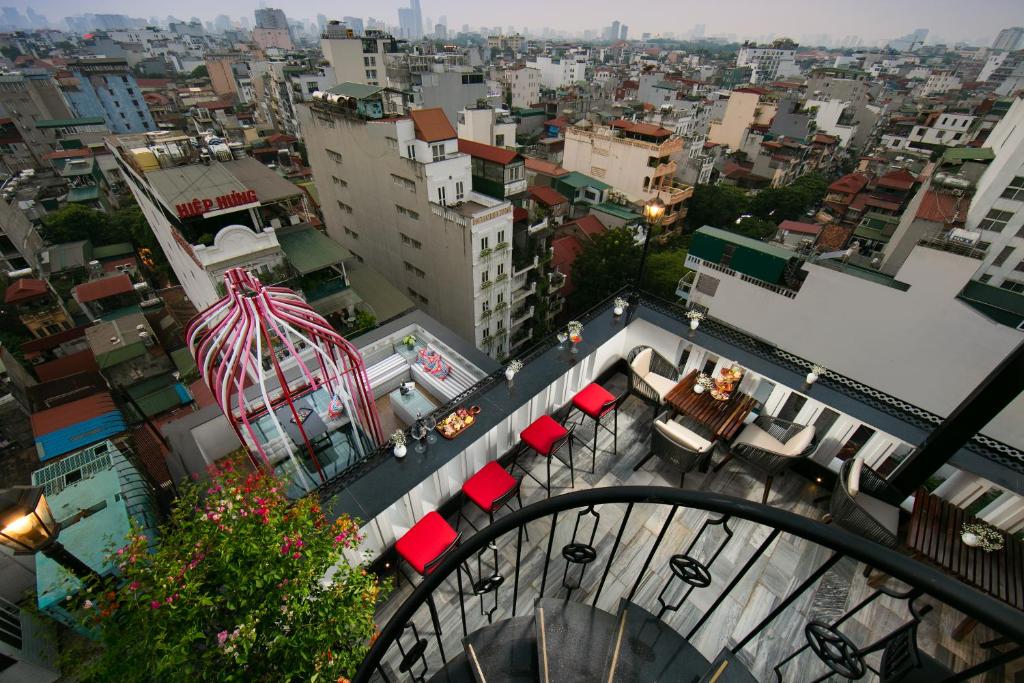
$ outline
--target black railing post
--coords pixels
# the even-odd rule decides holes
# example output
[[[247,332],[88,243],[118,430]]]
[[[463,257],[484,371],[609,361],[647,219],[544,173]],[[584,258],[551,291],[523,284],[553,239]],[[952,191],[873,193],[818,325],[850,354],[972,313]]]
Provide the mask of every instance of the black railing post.
[[[889,478],[889,482],[905,496],[911,495],[922,485],[977,433],[1024,391],[1024,341],[1000,362],[1000,363],[958,406],[897,468]]]

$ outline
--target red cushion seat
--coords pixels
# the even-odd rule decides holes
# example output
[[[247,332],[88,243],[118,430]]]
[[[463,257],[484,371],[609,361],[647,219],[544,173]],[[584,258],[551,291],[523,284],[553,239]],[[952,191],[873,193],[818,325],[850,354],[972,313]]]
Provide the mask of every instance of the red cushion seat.
[[[515,488],[516,480],[496,461],[490,461],[482,468],[465,482],[462,487],[463,493],[486,513],[494,510],[496,502]]]
[[[409,563],[421,575],[426,574],[425,566],[441,555],[453,545],[458,538],[458,534],[444,519],[437,511],[431,511],[422,518],[407,532],[397,542],[395,547],[399,555]]]
[[[606,404],[615,400],[615,396],[610,393],[603,387],[596,383],[591,383],[575,395],[572,400],[574,407],[591,417],[597,418],[608,412],[613,405],[602,411]]]
[[[567,435],[568,431],[560,424],[548,415],[542,415],[521,432],[521,440],[539,453],[546,456],[550,455],[555,442]]]

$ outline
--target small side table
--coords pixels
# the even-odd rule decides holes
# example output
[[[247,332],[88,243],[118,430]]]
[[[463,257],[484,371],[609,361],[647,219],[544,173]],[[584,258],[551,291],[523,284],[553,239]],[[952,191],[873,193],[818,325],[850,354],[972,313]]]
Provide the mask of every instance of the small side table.
[[[390,392],[389,399],[394,415],[407,426],[411,426],[419,414],[425,415],[433,411],[437,407],[415,387],[406,394],[402,394],[400,388]]]

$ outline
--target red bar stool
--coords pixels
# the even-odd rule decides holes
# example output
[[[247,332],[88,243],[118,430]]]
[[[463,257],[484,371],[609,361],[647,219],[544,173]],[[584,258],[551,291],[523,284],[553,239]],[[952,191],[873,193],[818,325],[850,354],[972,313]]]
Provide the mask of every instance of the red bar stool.
[[[574,489],[574,471],[572,445],[572,435],[575,425],[571,425],[568,429],[548,415],[542,415],[521,432],[521,446],[512,463],[513,469],[518,463],[518,458],[525,446],[531,448],[547,460],[547,483],[542,482],[520,465],[526,475],[531,477],[546,489],[547,495],[550,498],[551,466],[551,461],[559,449],[568,442],[569,449],[569,465],[572,485]]]
[[[566,417],[567,422],[574,409],[595,421],[593,445],[580,441],[583,446],[592,452],[592,466],[591,473],[595,472],[598,434],[602,427],[613,435],[613,453],[617,453],[617,413],[620,397],[616,397],[599,384],[592,383],[574,395],[569,412]],[[609,428],[605,419],[609,415],[613,415],[613,427]]]
[[[461,490],[466,497],[484,512],[488,514],[490,522],[494,522],[494,512],[509,503],[514,496],[522,509],[522,503],[520,492],[520,481],[507,472],[497,461],[490,461],[464,483]],[[456,529],[458,529],[464,516],[460,505]],[[466,521],[476,530],[477,529],[467,517]]]
[[[396,542],[395,548],[399,556],[422,576],[429,575],[458,544],[461,535],[436,511],[431,511],[425,515]]]

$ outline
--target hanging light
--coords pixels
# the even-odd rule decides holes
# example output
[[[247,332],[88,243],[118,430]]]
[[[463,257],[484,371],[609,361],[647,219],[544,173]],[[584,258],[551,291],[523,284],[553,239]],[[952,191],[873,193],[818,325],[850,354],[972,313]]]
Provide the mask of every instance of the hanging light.
[[[33,554],[55,541],[59,532],[59,525],[54,519],[41,487],[18,486],[11,488],[0,490],[0,543],[11,549],[17,554]]]
[[[664,203],[657,195],[644,205],[643,213],[648,222],[656,225],[664,214],[666,208]]]

